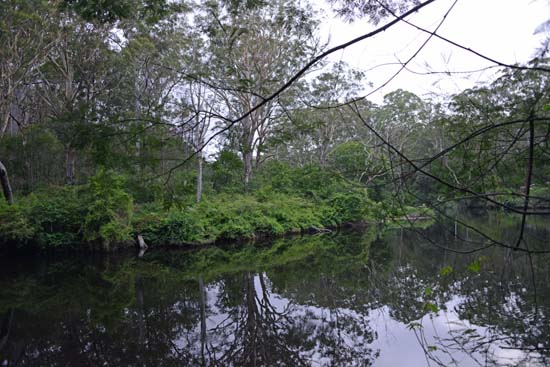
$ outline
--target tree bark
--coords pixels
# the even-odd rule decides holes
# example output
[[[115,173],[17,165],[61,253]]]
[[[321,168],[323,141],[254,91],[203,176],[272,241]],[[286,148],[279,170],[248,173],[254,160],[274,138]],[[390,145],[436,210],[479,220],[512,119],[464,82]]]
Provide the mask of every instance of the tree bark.
[[[245,152],[244,153],[244,184],[246,189],[250,188],[249,187],[252,176],[253,154],[252,150],[251,149]]]
[[[9,180],[8,174],[6,169],[2,162],[0,160],[0,184],[2,187],[3,193],[8,204],[11,205],[14,203],[13,194]]]
[[[76,153],[74,149],[75,148],[68,146],[70,147],[66,148],[65,155],[66,160],[65,165],[66,174],[65,183],[68,185],[74,185],[76,182],[75,165],[76,167]]]
[[[198,152],[197,155],[197,178],[196,199],[196,203],[200,203],[202,198],[203,182],[203,165],[202,152]]]

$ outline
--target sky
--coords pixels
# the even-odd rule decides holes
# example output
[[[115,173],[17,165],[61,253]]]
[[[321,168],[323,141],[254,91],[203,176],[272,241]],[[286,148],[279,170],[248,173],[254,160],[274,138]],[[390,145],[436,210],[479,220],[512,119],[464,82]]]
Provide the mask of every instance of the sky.
[[[550,19],[550,0],[458,0],[439,30],[438,34],[499,61],[509,64],[526,62],[532,58],[546,34],[534,34],[538,26]],[[368,98],[375,102],[380,102],[384,95],[399,88],[405,89],[422,96],[449,95],[494,79],[498,69],[491,69],[471,74],[453,74],[419,75],[412,72],[449,71],[466,71],[482,69],[493,64],[474,55],[433,37],[408,66],[411,71],[404,70],[383,89]],[[382,84],[399,69],[399,65],[380,65],[408,60],[429,36],[404,23],[400,23],[376,36],[330,56],[330,61],[335,62],[342,60],[354,67],[366,72],[365,86],[372,82],[373,87],[366,87],[366,93]],[[325,19],[321,25],[322,38],[329,41],[329,48],[338,45],[376,28],[366,19],[359,19],[350,24],[333,15],[329,6],[322,0],[316,0],[317,5],[325,10]],[[438,0],[408,18],[410,22],[433,31],[456,0]],[[377,26],[380,26],[389,20],[384,20]]]

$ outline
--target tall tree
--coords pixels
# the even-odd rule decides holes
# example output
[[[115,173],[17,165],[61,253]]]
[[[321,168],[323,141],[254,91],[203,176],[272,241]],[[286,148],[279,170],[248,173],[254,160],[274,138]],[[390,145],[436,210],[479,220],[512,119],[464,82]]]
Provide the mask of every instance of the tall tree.
[[[0,50],[0,139],[3,137],[9,126],[17,125],[17,130],[22,128],[23,119],[18,119],[15,112],[21,107],[19,103],[25,96],[37,78],[36,72],[44,63],[53,43],[44,30],[52,15],[48,8],[47,1],[7,1],[0,3],[0,42],[2,46]]]
[[[208,31],[209,47],[212,56],[210,60],[212,85],[222,86],[213,90],[224,104],[227,114],[231,120],[245,116],[237,126],[232,127],[236,145],[244,161],[243,182],[248,187],[252,177],[254,154],[261,155],[277,104],[273,100],[256,109],[264,99],[279,88],[288,77],[304,63],[312,53],[317,45],[313,32],[317,24],[311,8],[304,8],[294,2],[285,0],[278,0],[273,2],[257,4],[253,2],[240,3],[212,2],[205,3],[202,23]],[[262,161],[257,157],[256,162]]]

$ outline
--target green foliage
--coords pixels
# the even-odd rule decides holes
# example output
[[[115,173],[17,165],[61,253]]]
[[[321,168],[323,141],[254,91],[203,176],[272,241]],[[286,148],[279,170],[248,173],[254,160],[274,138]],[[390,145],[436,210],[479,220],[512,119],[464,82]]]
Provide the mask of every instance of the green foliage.
[[[63,148],[58,139],[49,131],[31,125],[26,132],[26,136],[4,136],[0,145],[0,156],[5,157],[24,157],[25,161],[14,159],[8,159],[4,162],[10,175],[10,180],[14,189],[20,192],[27,193],[44,186],[44,183],[37,182],[36,177],[46,176],[48,178],[47,182],[50,186],[62,182],[56,178],[64,176],[63,168],[59,163],[63,158]],[[32,171],[28,168],[32,166]]]
[[[60,10],[72,10],[88,21],[95,21],[103,23],[107,23],[132,18],[137,18],[144,19],[148,23],[152,24],[159,21],[160,19],[168,14],[169,7],[165,0],[65,0],[60,2]]]
[[[36,229],[36,234],[34,240],[41,248],[61,247],[65,247],[77,244],[81,240],[82,232],[82,219],[85,214],[86,203],[84,201],[79,188],[71,187],[61,187],[59,188],[52,188],[32,194],[27,198],[30,208],[29,217]]]
[[[35,234],[35,229],[29,221],[28,218],[28,208],[23,204],[17,203],[13,205],[9,206],[4,200],[0,200],[0,243],[4,242],[7,243],[16,243],[23,245],[33,238]]]
[[[453,268],[449,265],[444,267],[440,270],[440,275],[444,277],[452,273],[453,272]]]
[[[271,197],[261,196],[257,197],[248,195],[236,194],[226,194],[207,199],[200,203],[179,208],[174,206],[164,213],[158,207],[155,215],[148,215],[138,212],[134,225],[149,243],[160,245],[199,243],[204,243],[222,239],[236,239],[253,238],[258,235],[276,236],[288,232],[304,230],[312,227],[321,228],[325,219],[320,214],[316,214],[318,208],[301,198],[272,193]]]
[[[79,194],[79,189],[74,187],[67,187],[63,188],[53,187],[47,190],[42,190],[25,197],[18,198],[17,203],[11,207],[0,204],[0,243],[9,244],[14,244],[18,246],[36,246],[43,249],[66,247],[78,243],[82,238],[82,219],[84,215],[86,205]]]
[[[550,188],[545,184],[543,185],[532,185],[530,189],[530,197],[529,206],[535,208],[547,208],[550,204]],[[524,196],[514,194],[510,193],[509,195],[504,195],[500,198],[507,206],[514,207],[523,207],[525,198]]]
[[[242,189],[241,176],[243,167],[243,163],[237,154],[228,150],[222,150],[218,155],[217,160],[212,165],[211,182],[212,180],[213,187],[216,192],[233,192]]]
[[[100,168],[96,174],[91,178],[87,194],[89,202],[88,210],[84,218],[84,240],[91,241],[124,242],[130,240],[132,231],[130,223],[133,212],[133,198],[123,190],[124,184],[124,178],[109,171]]]
[[[229,192],[209,195],[199,205],[192,201],[192,192],[182,195],[178,201],[166,201],[166,194],[155,201],[138,205],[135,217],[132,197],[124,189],[126,179],[110,170],[99,169],[86,186],[54,188],[38,192],[18,200],[19,205],[9,208],[5,205],[0,208],[0,225],[3,229],[0,241],[4,243],[13,242],[28,243],[43,249],[54,248],[66,248],[79,243],[110,245],[127,243],[137,233],[142,234],[150,245],[204,244],[219,240],[252,239],[258,236],[276,236],[339,225],[344,223],[368,220],[372,204],[365,190],[347,185],[341,179],[313,167],[294,169],[284,165],[273,165],[271,173],[261,176],[259,188],[246,195]],[[172,202],[169,208],[164,204]]]
[[[331,220],[334,223],[356,222],[368,219],[368,215],[374,203],[368,199],[366,192],[362,192],[358,190],[357,191],[348,193],[336,193],[329,198],[327,202],[332,211]]]
[[[367,156],[364,145],[362,143],[355,141],[350,141],[339,145],[331,152],[330,159],[331,168],[338,172],[347,179],[360,181],[363,174],[367,173]]]
[[[432,303],[428,302],[426,304],[425,302],[424,308],[425,310],[433,313],[437,313],[439,310],[438,306]]]
[[[54,187],[36,192],[26,197],[18,198],[16,205],[8,206],[2,203],[0,207],[0,243],[20,246],[24,245],[42,249],[65,248],[79,246],[88,243],[96,243],[100,242],[105,245],[111,243],[124,243],[131,239],[133,230],[130,224],[133,211],[133,200],[123,189],[124,181],[122,177],[111,172],[100,169],[96,175],[92,177],[91,182],[88,186],[80,186]]]
[[[467,266],[467,270],[472,273],[477,274],[481,271],[481,267],[482,263],[486,261],[486,257],[483,256],[473,261]]]

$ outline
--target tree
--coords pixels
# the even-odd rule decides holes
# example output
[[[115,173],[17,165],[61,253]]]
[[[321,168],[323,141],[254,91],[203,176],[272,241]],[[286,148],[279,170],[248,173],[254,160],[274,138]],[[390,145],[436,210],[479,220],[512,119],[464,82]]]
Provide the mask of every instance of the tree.
[[[104,92],[110,81],[106,78],[107,70],[105,63],[109,51],[107,41],[108,28],[83,22],[71,14],[61,13],[50,21],[48,33],[53,45],[47,56],[47,61],[40,70],[40,82],[39,87],[40,97],[47,112],[47,125],[55,134],[64,147],[65,151],[65,183],[71,185],[76,183],[76,166],[78,150],[82,150],[88,143],[88,138],[91,122],[96,118],[95,113],[97,109],[96,103],[100,94]]]
[[[221,128],[232,128],[232,136],[244,162],[243,182],[247,187],[251,181],[254,161],[254,155],[256,151],[256,162],[262,162],[259,158],[271,127],[276,107],[276,101],[271,101],[257,108],[266,96],[274,92],[309,56],[316,46],[313,31],[316,25],[311,8],[303,8],[293,2],[285,0],[278,0],[274,2],[259,5],[249,4],[249,6],[214,2],[206,3],[203,11],[207,14],[201,20],[208,32],[211,57],[208,61],[212,72],[209,76],[213,85],[224,87],[215,88],[214,92],[224,105],[225,113],[218,113],[229,117]],[[233,126],[232,120],[246,115],[238,125]]]
[[[196,202],[202,201],[203,187],[203,175],[204,151],[206,148],[206,139],[211,128],[214,111],[218,109],[216,97],[210,88],[200,80],[201,76],[208,75],[207,67],[208,63],[207,56],[208,54],[200,34],[192,32],[188,35],[189,41],[188,51],[186,56],[181,61],[182,66],[185,67],[190,75],[185,81],[183,86],[184,92],[180,102],[182,111],[180,112],[181,117],[184,121],[182,126],[183,132],[196,157]]]
[[[24,110],[22,106],[37,76],[36,72],[43,65],[53,44],[44,30],[52,15],[45,1],[9,1],[0,3],[0,43],[4,46],[0,47],[0,88],[3,92],[0,96],[0,140],[11,124],[15,130],[24,128],[23,123],[28,120],[21,116]]]
[[[360,136],[358,120],[347,112],[345,106],[339,105],[343,102],[356,97],[361,93],[364,73],[353,69],[343,62],[338,62],[329,69],[321,73],[309,82],[298,83],[285,97],[280,99],[285,113],[277,124],[270,148],[279,159],[285,157],[302,166],[306,164],[317,164],[322,167],[327,166],[331,151],[340,144],[352,140],[357,140]]]

